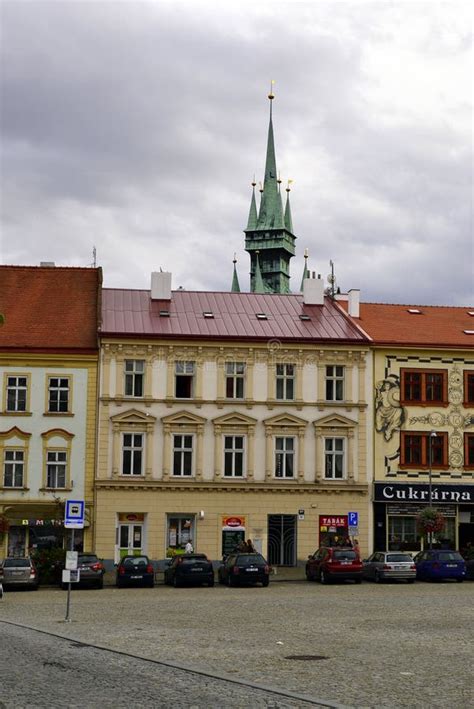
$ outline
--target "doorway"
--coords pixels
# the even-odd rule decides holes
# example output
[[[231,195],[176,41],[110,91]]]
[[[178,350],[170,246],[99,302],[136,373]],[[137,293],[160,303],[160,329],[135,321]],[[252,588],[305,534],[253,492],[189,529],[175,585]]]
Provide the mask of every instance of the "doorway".
[[[125,523],[120,523],[118,529],[118,543],[119,561],[125,556],[133,555],[134,556],[138,556],[142,554],[143,526],[142,524]]]
[[[271,565],[280,566],[296,566],[296,515],[286,515],[268,515],[268,561]]]

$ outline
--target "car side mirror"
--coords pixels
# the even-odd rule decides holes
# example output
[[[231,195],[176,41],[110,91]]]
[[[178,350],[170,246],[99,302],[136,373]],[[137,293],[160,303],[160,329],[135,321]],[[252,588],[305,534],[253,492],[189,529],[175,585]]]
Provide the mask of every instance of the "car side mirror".
[[[308,558],[309,560],[313,558],[313,556],[312,555],[308,555]]]

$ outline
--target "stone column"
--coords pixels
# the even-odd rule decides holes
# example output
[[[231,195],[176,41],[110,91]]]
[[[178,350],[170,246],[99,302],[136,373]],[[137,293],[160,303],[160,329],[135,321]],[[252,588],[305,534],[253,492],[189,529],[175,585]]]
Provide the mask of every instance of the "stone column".
[[[121,445],[121,437],[120,426],[118,423],[114,423],[112,427],[113,432],[112,451],[112,459],[113,463],[112,468],[112,477],[116,477],[119,475],[120,471]]]
[[[204,426],[200,424],[197,427],[197,431],[196,435],[197,439],[196,450],[196,480],[202,480],[203,474],[203,444]]]
[[[298,428],[298,470],[297,475],[299,481],[304,481],[304,472],[305,450],[305,429],[301,427],[302,428]]]
[[[171,440],[172,436],[170,424],[163,424],[163,450],[162,473],[162,480],[169,480],[170,476],[171,452],[172,443]]]
[[[255,430],[254,426],[249,426],[248,430],[247,439],[247,478],[250,482],[254,479],[255,443]]]
[[[271,429],[267,429],[265,433],[266,441],[265,469],[265,477],[266,481],[270,481],[272,479],[273,471],[273,433]]]
[[[146,425],[146,445],[145,468],[145,477],[149,479],[152,477],[153,469],[153,440],[154,424],[150,423]]]
[[[222,475],[221,465],[222,459],[222,449],[223,451],[222,442],[223,438],[222,434],[222,430],[221,426],[217,425],[214,428],[214,478],[219,479]]]

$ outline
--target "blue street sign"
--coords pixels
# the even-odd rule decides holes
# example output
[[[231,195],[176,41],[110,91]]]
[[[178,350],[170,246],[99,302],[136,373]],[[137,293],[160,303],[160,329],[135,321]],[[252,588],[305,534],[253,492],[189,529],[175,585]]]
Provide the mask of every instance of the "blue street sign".
[[[357,527],[358,525],[358,512],[348,512],[348,526]]]
[[[64,524],[65,528],[80,529],[84,528],[85,514],[85,504],[83,500],[66,500],[65,519]]]

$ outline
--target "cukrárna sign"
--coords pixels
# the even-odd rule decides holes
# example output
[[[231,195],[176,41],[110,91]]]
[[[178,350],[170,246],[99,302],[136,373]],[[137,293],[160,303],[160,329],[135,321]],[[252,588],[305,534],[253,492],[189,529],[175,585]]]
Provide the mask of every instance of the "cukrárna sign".
[[[406,484],[396,483],[390,484],[374,483],[374,501],[379,502],[398,502],[402,501],[408,503],[429,502],[429,486],[426,484]],[[474,485],[437,485],[433,484],[431,498],[433,502],[451,504],[455,503],[466,504],[474,504]]]

